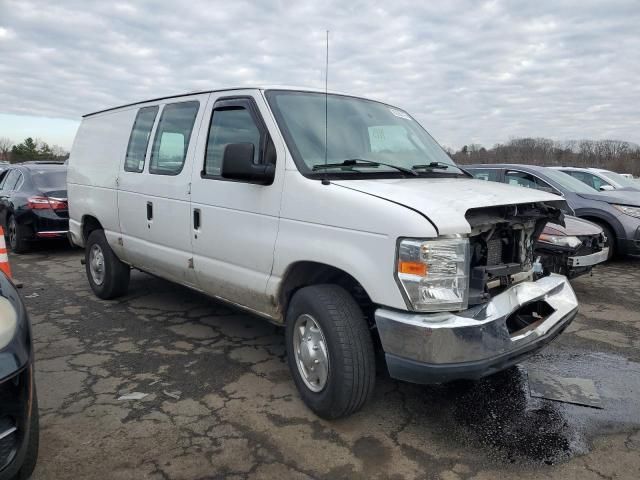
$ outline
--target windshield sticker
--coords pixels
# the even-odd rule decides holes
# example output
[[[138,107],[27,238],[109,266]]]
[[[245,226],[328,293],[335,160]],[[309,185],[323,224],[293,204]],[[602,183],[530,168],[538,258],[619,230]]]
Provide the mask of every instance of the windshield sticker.
[[[403,111],[397,109],[391,108],[389,108],[390,112],[394,115],[400,118],[403,118],[409,120],[411,119],[409,115]]]

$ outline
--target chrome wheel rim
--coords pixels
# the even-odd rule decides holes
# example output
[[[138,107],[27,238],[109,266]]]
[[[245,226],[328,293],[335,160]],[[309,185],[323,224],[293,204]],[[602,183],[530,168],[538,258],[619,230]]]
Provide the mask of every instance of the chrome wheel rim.
[[[104,281],[105,272],[104,257],[103,251],[99,245],[95,244],[91,246],[89,257],[89,267],[91,275],[93,280],[96,285],[101,285]]]
[[[329,356],[326,341],[323,333],[317,321],[310,314],[303,314],[298,317],[295,323],[294,328],[293,342],[295,361],[302,379],[307,387],[314,392],[321,392],[325,387],[328,379],[329,369]]]

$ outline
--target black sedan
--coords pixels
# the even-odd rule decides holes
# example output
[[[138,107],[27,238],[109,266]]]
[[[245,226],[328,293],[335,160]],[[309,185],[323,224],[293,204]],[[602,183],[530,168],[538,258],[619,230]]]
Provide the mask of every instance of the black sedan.
[[[67,237],[68,227],[68,211],[66,181],[66,166],[61,164],[37,162],[14,165],[0,174],[0,224],[4,227],[11,250],[16,253],[22,253],[28,250],[31,242],[36,240]]]
[[[20,480],[29,478],[35,466],[38,452],[39,434],[38,407],[34,381],[33,364],[33,352],[30,322],[24,305],[13,283],[0,271],[0,480]]]

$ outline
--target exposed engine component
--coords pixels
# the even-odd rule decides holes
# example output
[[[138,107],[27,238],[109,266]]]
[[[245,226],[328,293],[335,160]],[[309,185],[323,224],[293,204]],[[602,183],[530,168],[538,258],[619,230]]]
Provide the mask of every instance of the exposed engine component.
[[[562,212],[558,209],[543,203],[531,204],[502,206],[468,210],[466,217],[472,229],[470,240],[471,257],[470,262],[470,279],[469,306],[486,302],[493,296],[513,284],[532,279],[542,273],[536,273],[535,264],[534,244],[548,221],[560,224],[564,224]]]

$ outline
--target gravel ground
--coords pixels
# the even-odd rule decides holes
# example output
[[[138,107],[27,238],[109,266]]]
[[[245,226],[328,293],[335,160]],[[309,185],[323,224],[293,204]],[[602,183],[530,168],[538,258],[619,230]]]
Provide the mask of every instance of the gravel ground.
[[[82,252],[63,245],[41,247],[31,254],[10,257],[15,277],[25,284],[21,291],[30,312],[35,336],[37,383],[41,413],[41,451],[34,479],[333,478],[396,478],[491,479],[509,478],[640,479],[640,261],[619,261],[600,268],[592,275],[572,282],[581,303],[580,313],[568,330],[544,351],[526,363],[480,382],[428,387],[400,383],[379,372],[374,398],[361,412],[347,419],[331,422],[318,419],[300,401],[286,367],[282,330],[256,318],[173,284],[138,272],[133,274],[128,297],[106,302],[93,297],[80,262]],[[548,379],[569,378],[591,380],[603,408],[599,409],[532,397],[528,391],[531,374]],[[146,394],[141,400],[118,400],[122,395],[135,392]]]

